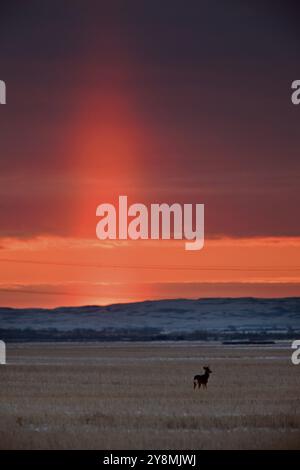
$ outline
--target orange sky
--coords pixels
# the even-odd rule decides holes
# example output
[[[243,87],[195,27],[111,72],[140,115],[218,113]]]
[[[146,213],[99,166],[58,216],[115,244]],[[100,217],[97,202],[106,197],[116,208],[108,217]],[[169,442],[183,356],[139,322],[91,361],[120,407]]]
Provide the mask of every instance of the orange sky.
[[[112,241],[86,240],[75,238],[41,237],[32,240],[21,240],[3,239],[1,252],[0,291],[2,305],[27,306],[46,306],[96,304],[103,304],[151,299],[178,297],[251,296],[257,295],[261,297],[296,296],[299,291],[300,279],[300,238],[277,238],[237,239],[227,238],[215,240],[206,240],[204,249],[198,252],[185,252],[183,241]]]
[[[140,2],[134,7],[118,8],[109,2],[105,5],[95,4],[92,10],[78,3],[68,10],[62,5],[59,15],[38,5],[19,8],[17,15],[9,14],[1,36],[3,77],[7,83],[8,104],[0,107],[0,306],[47,306],[107,303],[171,297],[271,296],[295,296],[300,294],[300,220],[298,216],[300,202],[299,113],[291,104],[288,86],[299,61],[292,32],[287,30],[281,14],[271,23],[267,15],[258,29],[259,18],[239,6],[216,9],[208,3],[200,7],[175,5],[172,16],[160,5],[159,12],[152,2]],[[205,203],[205,247],[199,252],[185,252],[183,242],[166,241],[100,242],[96,237],[96,207],[102,203],[117,203],[119,195],[127,195],[130,203]]]

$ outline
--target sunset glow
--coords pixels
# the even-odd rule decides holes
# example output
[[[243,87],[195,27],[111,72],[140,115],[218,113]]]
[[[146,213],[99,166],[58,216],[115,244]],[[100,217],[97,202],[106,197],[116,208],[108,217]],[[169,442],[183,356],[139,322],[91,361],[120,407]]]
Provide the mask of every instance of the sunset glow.
[[[183,251],[183,241],[125,241],[119,242],[50,237],[40,237],[32,240],[4,239],[1,252],[0,294],[5,305],[28,306],[48,306],[94,304],[105,304],[121,302],[180,297],[214,297],[218,291],[224,296],[252,296],[257,295],[261,297],[294,296],[298,291],[300,283],[300,238],[285,238],[229,239],[207,240],[203,251],[196,254]]]
[[[47,31],[48,17],[42,15],[41,22],[24,25],[21,17],[8,17],[2,41],[3,51],[2,61],[9,87],[7,105],[1,106],[0,217],[0,304],[4,306],[43,306],[99,304],[171,297],[274,296],[296,296],[300,293],[299,157],[299,115],[290,101],[288,86],[299,58],[293,48],[292,34],[278,34],[277,50],[268,46],[274,24],[267,24],[259,33],[262,37],[251,41],[241,26],[234,23],[242,40],[237,41],[230,27],[213,32],[197,27],[202,16],[196,17],[186,11],[170,22],[169,11],[162,11],[152,36],[151,5],[147,6],[122,12],[109,5],[100,9],[95,17],[86,9],[74,6],[67,23],[54,16],[53,20],[59,34],[50,41]],[[205,204],[205,246],[200,252],[186,252],[181,241],[99,241],[96,236],[96,207],[103,203],[117,204],[120,195],[127,195],[130,203]],[[255,61],[255,78],[251,59],[245,59],[244,48]],[[14,51],[24,51],[17,58]],[[24,35],[17,34],[24,27]],[[26,68],[26,76],[19,72]]]

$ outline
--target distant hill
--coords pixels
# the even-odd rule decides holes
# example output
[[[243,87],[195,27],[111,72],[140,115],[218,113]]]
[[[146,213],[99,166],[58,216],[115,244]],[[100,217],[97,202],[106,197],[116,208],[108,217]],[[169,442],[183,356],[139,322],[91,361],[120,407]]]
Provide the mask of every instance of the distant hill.
[[[253,340],[276,339],[294,339],[300,336],[300,298],[267,299],[249,298],[217,298],[193,300],[183,299],[150,301],[104,306],[63,307],[52,309],[44,309],[34,308],[26,309],[0,308],[0,339],[8,341],[69,341],[158,340],[232,340],[249,339]]]

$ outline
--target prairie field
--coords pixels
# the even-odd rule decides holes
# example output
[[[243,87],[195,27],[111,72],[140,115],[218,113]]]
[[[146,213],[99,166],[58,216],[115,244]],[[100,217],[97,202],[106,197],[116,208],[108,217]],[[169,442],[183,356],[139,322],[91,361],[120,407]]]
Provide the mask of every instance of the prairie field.
[[[290,344],[241,346],[222,345],[217,343],[55,343],[9,344],[7,348],[7,365],[0,367],[0,449],[300,449],[300,366],[292,366]],[[195,374],[202,374],[204,365],[209,365],[213,372],[209,379],[207,389],[193,390],[193,378]]]

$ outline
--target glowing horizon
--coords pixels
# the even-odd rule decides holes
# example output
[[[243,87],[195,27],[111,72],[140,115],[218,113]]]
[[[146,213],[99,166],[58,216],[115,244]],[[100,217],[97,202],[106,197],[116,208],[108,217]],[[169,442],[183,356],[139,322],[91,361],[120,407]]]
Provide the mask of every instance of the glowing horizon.
[[[39,237],[32,239],[3,239],[0,257],[0,285],[1,305],[9,306],[52,307],[62,305],[105,304],[167,298],[230,297],[252,296],[263,297],[283,297],[296,295],[300,285],[300,238],[248,238],[238,239],[232,238],[208,239],[205,243],[206,249],[196,255],[182,250],[183,241],[166,240],[124,241],[100,241],[93,239],[88,239],[57,237]]]
[[[8,103],[0,108],[1,149],[0,170],[0,259],[15,258],[14,262],[0,261],[0,305],[74,305],[79,303],[125,301],[171,297],[264,295],[271,296],[300,295],[300,280],[297,268],[300,264],[299,173],[299,122],[296,108],[290,101],[290,80],[300,59],[294,50],[293,33],[284,34],[284,22],[277,24],[278,34],[274,35],[274,24],[264,24],[258,35],[252,36],[252,28],[241,28],[237,25],[252,24],[252,16],[243,8],[213,9],[222,39],[222,44],[212,38],[209,22],[202,22],[202,14],[211,9],[203,6],[192,15],[170,18],[167,11],[155,25],[155,38],[152,34],[149,19],[155,10],[150,2],[139,9],[133,9],[129,15],[109,5],[95,7],[95,14],[79,4],[66,11],[62,5],[62,21],[55,17],[55,34],[49,35],[47,14],[36,23],[36,7],[26,6],[26,23],[20,14],[7,18],[7,26],[3,32],[1,63],[8,92]],[[116,204],[120,194],[128,195],[130,203],[205,204],[205,244],[200,253],[185,253],[182,245],[163,241],[100,243],[95,234],[97,206],[102,203]],[[238,43],[233,33],[237,27],[242,40]],[[255,77],[249,57],[255,57]],[[162,268],[140,268],[157,264]],[[249,55],[244,56],[243,39]],[[15,72],[24,68],[26,75]],[[107,268],[92,267],[103,263]],[[270,48],[270,36],[275,42]]]

